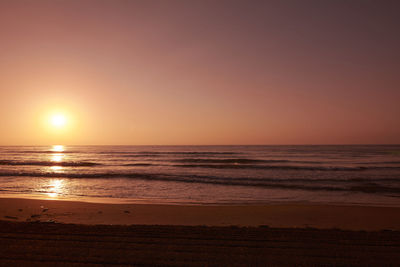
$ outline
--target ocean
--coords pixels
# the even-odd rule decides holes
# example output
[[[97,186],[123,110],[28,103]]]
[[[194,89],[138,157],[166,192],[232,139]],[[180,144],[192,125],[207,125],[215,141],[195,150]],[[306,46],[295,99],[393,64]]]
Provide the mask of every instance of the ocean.
[[[63,146],[49,146],[0,146],[0,197],[20,197],[121,203],[193,204],[198,205],[223,204],[268,204],[293,202],[383,206],[400,206],[400,145],[362,145],[284,146]]]

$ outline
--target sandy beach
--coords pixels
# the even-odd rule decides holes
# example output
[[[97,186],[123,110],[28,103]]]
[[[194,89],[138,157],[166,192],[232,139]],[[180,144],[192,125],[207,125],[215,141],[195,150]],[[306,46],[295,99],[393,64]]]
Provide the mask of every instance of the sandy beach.
[[[400,208],[384,207],[338,206],[295,204],[238,206],[196,206],[129,204],[111,204],[50,200],[0,198],[0,205],[0,262],[4,265],[45,265],[50,266],[55,264],[84,266],[109,265],[171,265],[175,266],[268,265],[286,266],[295,264],[304,266],[329,264],[336,265],[396,265],[400,260]]]
[[[251,226],[255,227],[262,226],[292,228],[302,228],[309,227],[321,229],[366,230],[366,231],[393,230],[400,231],[400,208],[394,207],[381,207],[347,206],[315,204],[286,204],[264,205],[227,205],[223,206],[205,205],[186,205],[121,204],[110,204],[55,200],[0,198],[0,216],[3,220],[25,222],[52,222],[73,224],[140,225],[162,225],[211,226]]]

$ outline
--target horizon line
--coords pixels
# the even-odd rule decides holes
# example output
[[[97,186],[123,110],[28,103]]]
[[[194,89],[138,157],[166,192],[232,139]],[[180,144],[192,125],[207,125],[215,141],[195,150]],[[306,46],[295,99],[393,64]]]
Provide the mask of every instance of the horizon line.
[[[56,145],[71,146],[387,146],[391,145],[393,146],[400,145],[400,143],[356,143],[322,144],[114,144],[91,144],[87,145],[79,144],[62,144],[56,143],[58,144],[52,144],[30,145],[26,144],[14,145],[4,145],[0,144],[0,147],[5,147],[28,146],[52,146]]]

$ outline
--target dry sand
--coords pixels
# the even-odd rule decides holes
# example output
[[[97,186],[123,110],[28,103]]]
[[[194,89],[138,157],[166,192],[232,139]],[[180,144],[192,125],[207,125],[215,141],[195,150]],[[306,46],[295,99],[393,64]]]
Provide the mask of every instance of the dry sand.
[[[392,207],[337,206],[327,205],[291,204],[269,205],[225,206],[192,206],[137,204],[109,204],[53,200],[43,200],[0,198],[0,218],[3,220],[28,222],[33,221],[84,224],[130,225],[134,224],[157,225],[187,225],[194,226],[198,225],[217,226],[255,226],[266,225],[270,227],[300,228],[309,227],[324,229],[337,228],[347,230],[395,230],[400,231],[400,208]]]
[[[280,266],[314,266],[318,265],[341,266],[397,266],[400,262],[400,208],[314,205],[296,204],[252,206],[186,206],[131,204],[101,204],[80,202],[18,199],[4,199],[0,200],[0,265],[6,266],[25,265],[55,266],[152,265],[193,266],[263,266],[267,265]]]

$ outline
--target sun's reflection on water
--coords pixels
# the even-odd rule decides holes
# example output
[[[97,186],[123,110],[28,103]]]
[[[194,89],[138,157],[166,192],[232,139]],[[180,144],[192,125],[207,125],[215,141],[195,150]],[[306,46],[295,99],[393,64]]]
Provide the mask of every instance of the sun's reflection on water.
[[[50,169],[51,170],[55,172],[63,172],[63,167],[61,166],[51,166]]]
[[[52,151],[55,152],[61,152],[65,151],[65,149],[63,145],[53,145],[52,147]]]
[[[64,158],[64,154],[53,154],[51,157],[51,161],[54,162],[62,162],[63,158]]]
[[[51,161],[53,166],[50,166],[49,169],[50,171],[58,173],[63,172],[64,167],[56,164],[59,163],[63,162],[65,156],[62,152],[66,151],[63,145],[53,145],[51,151],[53,152],[55,152],[50,155],[50,161]]]
[[[63,194],[64,190],[64,180],[60,179],[51,179],[53,180],[49,180],[49,182],[45,187],[45,189],[46,187],[48,192],[46,194],[51,197],[58,197],[58,196]]]
[[[43,161],[45,162],[45,166],[43,166],[43,172],[44,176],[50,176],[49,179],[40,179],[36,185],[37,191],[49,197],[53,198],[57,198],[61,196],[65,195],[66,187],[66,183],[65,179],[60,178],[56,178],[59,173],[61,177],[63,172],[65,174],[66,169],[63,165],[66,159],[65,151],[65,147],[62,145],[53,145],[47,153],[43,155]],[[50,177],[55,176],[54,179]]]

